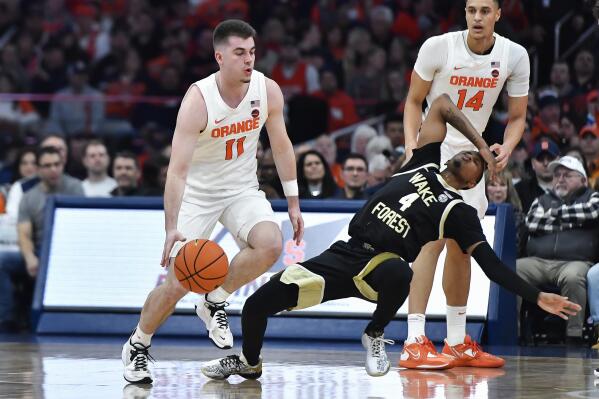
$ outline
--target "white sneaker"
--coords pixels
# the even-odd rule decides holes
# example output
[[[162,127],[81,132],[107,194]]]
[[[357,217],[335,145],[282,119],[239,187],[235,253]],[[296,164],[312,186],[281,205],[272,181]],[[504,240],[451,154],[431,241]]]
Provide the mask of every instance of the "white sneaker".
[[[597,369],[594,369],[594,376],[597,378],[599,378],[599,368],[595,368]]]
[[[366,363],[365,367],[367,372],[370,376],[383,376],[390,370],[390,364],[385,349],[385,344],[393,345],[395,342],[389,339],[385,340],[383,335],[376,337],[370,337],[368,334],[364,333],[361,339],[363,347],[367,350]]]
[[[226,302],[214,303],[207,300],[207,293],[206,295],[201,296],[195,306],[196,313],[205,324],[209,337],[216,346],[221,349],[230,349],[233,345],[233,336],[230,329],[227,315],[224,309],[229,304]]]
[[[122,353],[122,360],[125,367],[124,370],[124,377],[127,382],[138,384],[152,384],[153,380],[150,372],[148,368],[148,360],[153,360],[148,351],[151,345],[145,346],[140,343],[132,343],[130,338],[123,346]]]
[[[232,355],[222,358],[213,360],[203,364],[200,370],[206,376],[213,379],[220,380],[225,379],[232,375],[239,375],[247,379],[256,379],[260,377],[262,373],[262,358],[256,366],[250,366],[242,353],[241,355]]]

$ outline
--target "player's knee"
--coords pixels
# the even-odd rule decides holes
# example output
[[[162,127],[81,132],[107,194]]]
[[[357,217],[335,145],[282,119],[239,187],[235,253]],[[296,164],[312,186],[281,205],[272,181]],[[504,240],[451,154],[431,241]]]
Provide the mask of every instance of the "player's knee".
[[[165,283],[165,288],[162,295],[165,295],[167,300],[174,303],[178,302],[178,301],[189,292],[177,281],[173,281],[169,279]]]
[[[260,249],[261,254],[264,260],[267,260],[269,264],[274,263],[279,257],[282,251],[282,244],[280,240],[273,240],[273,241],[263,244]]]
[[[384,269],[384,273],[381,275],[384,275],[384,284],[393,286],[394,287],[409,287],[413,276],[413,272],[407,263],[402,260],[398,259],[393,259],[388,261],[381,265]]]

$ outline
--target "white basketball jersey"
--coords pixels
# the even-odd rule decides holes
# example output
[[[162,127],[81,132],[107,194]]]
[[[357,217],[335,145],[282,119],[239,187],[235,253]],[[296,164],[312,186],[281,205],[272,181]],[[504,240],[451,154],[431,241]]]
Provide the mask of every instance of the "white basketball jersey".
[[[202,93],[207,109],[207,125],[196,142],[191,164],[188,174],[183,200],[189,202],[196,202],[194,198],[209,196],[227,196],[258,187],[256,153],[260,132],[268,116],[268,109],[265,77],[263,73],[253,70],[248,90],[244,98],[236,108],[229,107],[222,98],[216,83],[216,75],[213,74],[195,83]]]
[[[490,55],[476,55],[467,48],[466,40],[467,30],[458,32],[451,32],[443,35],[448,43],[448,52],[447,61],[443,68],[435,74],[430,91],[426,98],[429,106],[435,98],[444,93],[448,94],[452,100],[465,115],[480,134],[484,131],[497,99],[508,77],[508,64],[510,48],[509,40],[495,33],[495,43]],[[448,131],[445,141],[451,145],[461,145],[469,143],[468,139],[458,131],[448,124]]]

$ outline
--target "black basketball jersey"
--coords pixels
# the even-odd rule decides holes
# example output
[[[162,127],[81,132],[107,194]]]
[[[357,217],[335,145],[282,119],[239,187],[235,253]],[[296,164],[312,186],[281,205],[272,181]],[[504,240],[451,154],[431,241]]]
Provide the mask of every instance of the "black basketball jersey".
[[[481,227],[475,209],[465,203],[457,190],[447,184],[440,175],[440,143],[432,143],[415,150],[412,159],[379,190],[368,201],[351,220],[349,227],[349,236],[367,243],[378,250],[396,253],[408,262],[413,262],[419,253],[422,246],[429,242],[444,238],[454,238],[464,251],[472,244],[486,240]]]

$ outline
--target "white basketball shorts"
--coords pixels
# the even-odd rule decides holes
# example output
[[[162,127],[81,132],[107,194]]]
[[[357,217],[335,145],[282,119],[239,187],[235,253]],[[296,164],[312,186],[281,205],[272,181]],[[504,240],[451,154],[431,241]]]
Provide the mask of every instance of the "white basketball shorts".
[[[220,221],[224,226],[235,238],[237,242],[243,245],[247,245],[248,236],[252,228],[260,222],[271,221],[279,225],[270,203],[266,198],[264,192],[256,189],[249,189],[235,195],[224,197],[206,196],[202,198],[195,198],[194,203],[183,201],[178,216],[177,228],[185,237],[189,241],[196,239],[209,239],[217,222]],[[180,248],[186,243],[182,242],[176,242],[171,251],[170,256],[175,258]]]

